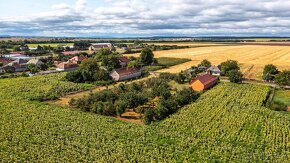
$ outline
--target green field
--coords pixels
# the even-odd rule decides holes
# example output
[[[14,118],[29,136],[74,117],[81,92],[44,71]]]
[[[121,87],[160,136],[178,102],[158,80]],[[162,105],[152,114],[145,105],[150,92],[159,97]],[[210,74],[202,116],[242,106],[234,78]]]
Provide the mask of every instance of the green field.
[[[111,118],[83,112],[74,111],[67,107],[61,107],[30,100],[43,95],[62,94],[88,88],[89,85],[77,84],[61,81],[63,74],[50,75],[27,78],[1,79],[0,84],[0,157],[2,162],[199,162],[210,161],[233,162],[290,162],[290,115],[272,111],[262,106],[269,88],[263,86],[243,84],[239,85],[227,83],[222,83],[203,94],[197,102],[183,108],[180,112],[161,122],[147,126],[124,123]]]
[[[146,65],[145,70],[150,71],[155,71],[165,68],[181,64],[187,62],[192,61],[189,59],[183,58],[179,58],[163,57],[159,57],[161,58],[157,58],[158,64],[153,66],[147,66]]]
[[[274,102],[280,102],[286,104],[288,106],[290,106],[290,90],[280,90],[282,89],[278,90],[275,92],[274,100],[273,98]]]
[[[32,48],[36,48],[38,45],[43,46],[50,46],[56,48],[54,47],[63,46],[72,46],[75,44],[73,43],[51,43],[47,44],[27,44],[28,47]]]

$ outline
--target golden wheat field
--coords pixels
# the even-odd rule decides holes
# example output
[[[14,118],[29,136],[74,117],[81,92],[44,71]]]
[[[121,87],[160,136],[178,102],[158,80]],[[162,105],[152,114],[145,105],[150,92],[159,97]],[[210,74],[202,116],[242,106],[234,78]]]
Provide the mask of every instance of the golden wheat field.
[[[238,46],[224,46],[202,47],[185,49],[181,49],[164,51],[158,51],[154,52],[155,57],[159,58],[160,57],[190,58],[192,61],[186,63],[171,67],[167,69],[160,70],[160,72],[168,72],[175,73],[179,72],[199,63],[204,59],[208,59],[210,61],[215,65],[217,65],[224,61],[229,59],[233,60],[237,60],[241,65],[241,69],[244,74],[246,78],[261,79],[261,77],[264,65],[271,63],[275,65],[281,70],[290,69],[290,46],[272,46],[250,45],[242,45]],[[140,54],[132,54],[134,57]]]

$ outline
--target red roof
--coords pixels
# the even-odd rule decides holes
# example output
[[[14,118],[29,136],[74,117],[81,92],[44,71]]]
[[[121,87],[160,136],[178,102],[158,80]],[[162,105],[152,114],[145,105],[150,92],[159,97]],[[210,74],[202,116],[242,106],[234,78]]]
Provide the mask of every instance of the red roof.
[[[125,68],[115,69],[115,70],[121,77],[130,75],[136,73],[140,72],[140,69],[138,68],[133,67],[131,68]]]
[[[0,58],[0,62],[1,62],[5,65],[13,61],[13,60],[6,58]]]
[[[203,75],[199,76],[190,83],[192,83],[198,80],[204,85],[210,84],[211,83],[217,80],[217,78],[212,75],[208,74]]]
[[[121,57],[118,57],[119,62],[123,62],[128,63],[130,62],[130,59],[128,57],[124,56],[119,56]]]
[[[72,58],[69,60],[78,61],[82,61],[88,59],[88,57],[84,56],[76,56]]]

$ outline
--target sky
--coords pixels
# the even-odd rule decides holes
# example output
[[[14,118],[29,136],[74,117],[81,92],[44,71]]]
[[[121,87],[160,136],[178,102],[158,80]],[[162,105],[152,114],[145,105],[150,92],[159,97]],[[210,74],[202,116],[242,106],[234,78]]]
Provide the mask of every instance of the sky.
[[[21,36],[37,36],[60,37],[139,37],[162,36],[185,36],[189,37],[216,36],[270,36],[290,37],[290,0],[40,0],[0,0],[0,35]]]

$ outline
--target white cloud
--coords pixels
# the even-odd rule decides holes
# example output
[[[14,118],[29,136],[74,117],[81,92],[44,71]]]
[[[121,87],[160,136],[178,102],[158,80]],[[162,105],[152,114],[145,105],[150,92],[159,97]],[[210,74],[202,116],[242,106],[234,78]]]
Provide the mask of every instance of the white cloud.
[[[52,6],[53,11],[38,13],[30,17],[21,16],[10,18],[4,18],[0,16],[0,33],[24,35],[32,34],[37,35],[49,35],[49,33],[56,35],[79,35],[92,36],[100,34],[106,34],[141,35],[188,35],[192,36],[201,35],[266,35],[270,34],[279,35],[290,35],[290,0],[283,1],[279,0],[275,1],[267,0],[248,0],[247,2],[240,0],[160,0],[106,0],[106,5],[92,9],[88,6],[92,5],[85,0],[76,0],[74,4],[61,3]]]

